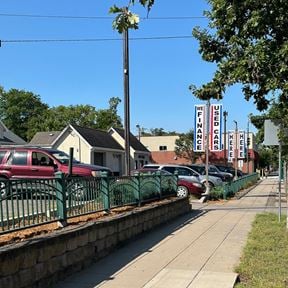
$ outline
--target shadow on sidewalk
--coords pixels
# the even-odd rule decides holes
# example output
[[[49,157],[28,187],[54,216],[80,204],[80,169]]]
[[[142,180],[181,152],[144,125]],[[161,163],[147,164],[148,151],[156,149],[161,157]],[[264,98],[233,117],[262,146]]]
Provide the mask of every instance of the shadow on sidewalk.
[[[201,216],[208,212],[201,210],[192,210],[192,211],[169,222],[134,238],[123,244],[110,254],[87,267],[83,270],[76,273],[75,274],[57,282],[54,288],[68,288],[74,287],[91,288],[96,286],[104,281],[112,280],[115,273],[128,265],[129,266],[133,260],[139,257],[143,254],[152,252],[152,248],[167,237],[173,234],[178,230],[190,224]]]

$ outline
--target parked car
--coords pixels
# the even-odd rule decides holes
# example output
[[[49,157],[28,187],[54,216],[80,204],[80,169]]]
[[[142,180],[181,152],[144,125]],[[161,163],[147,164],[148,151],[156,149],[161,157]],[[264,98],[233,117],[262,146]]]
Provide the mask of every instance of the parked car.
[[[221,171],[214,165],[209,164],[208,167],[208,175],[218,177],[224,182],[229,182],[233,180],[233,175],[230,173]],[[191,164],[187,165],[184,165],[191,168],[195,170],[200,174],[202,175],[206,175],[206,168],[205,164]]]
[[[177,186],[177,196],[180,197],[187,197],[190,193],[190,195],[201,196],[205,191],[205,186],[201,183],[198,182],[200,181],[196,181],[184,179],[178,177]],[[161,173],[161,175],[172,175],[170,176],[174,175],[168,172],[169,171],[155,169],[151,168],[141,168],[143,169],[134,170],[132,171],[132,175],[136,175],[136,174],[140,173],[143,175],[156,175],[157,173]]]
[[[201,165],[193,164],[185,165],[187,164],[183,165],[184,166],[188,167],[196,171],[200,174],[202,175],[206,175],[206,170],[205,166]],[[220,174],[216,174],[215,176],[215,174],[210,172],[211,171],[208,171],[208,175],[210,176],[214,176],[218,177],[223,181],[225,181],[225,177]]]
[[[235,176],[235,168],[231,167],[232,166],[227,166],[218,164],[214,164],[214,166],[216,166],[220,171],[225,172],[231,173],[233,176],[234,178]],[[243,177],[244,175],[244,174],[241,170],[237,169],[237,177]]]
[[[33,179],[37,178],[41,179],[54,177],[55,172],[61,171],[67,176],[69,172],[69,156],[65,152],[53,149],[48,149],[26,146],[20,147],[0,147],[0,191],[2,199],[6,197],[7,189],[5,189],[5,184],[7,179]],[[112,175],[112,171],[106,167],[81,163],[78,161],[74,160],[72,167],[72,176],[77,176],[81,177],[86,176],[100,176],[101,172],[105,172],[109,175]],[[84,192],[80,192],[80,188],[78,187],[79,194]]]
[[[147,164],[142,167],[144,168],[152,168],[160,170],[164,170],[169,172],[173,174],[177,173],[180,179],[184,179],[196,182],[198,181],[206,186],[207,185],[206,176],[204,175],[200,175],[199,173],[192,169],[186,166],[169,164]],[[209,190],[216,186],[221,186],[223,185],[223,181],[218,177],[213,176],[209,176],[208,181]]]

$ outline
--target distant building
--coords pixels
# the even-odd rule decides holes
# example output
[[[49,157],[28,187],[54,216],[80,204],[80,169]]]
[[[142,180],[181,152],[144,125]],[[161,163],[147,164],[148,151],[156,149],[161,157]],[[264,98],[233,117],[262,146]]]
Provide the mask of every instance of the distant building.
[[[175,152],[175,146],[176,148],[175,141],[180,138],[179,137],[178,135],[169,136],[171,135],[167,136],[141,136],[140,140],[143,145],[151,152],[151,162],[162,164],[187,164],[192,162],[187,159],[182,157],[178,157]]]
[[[52,148],[54,142],[61,133],[61,131],[51,131],[47,132],[37,132],[34,136],[29,143],[29,144],[45,148]]]

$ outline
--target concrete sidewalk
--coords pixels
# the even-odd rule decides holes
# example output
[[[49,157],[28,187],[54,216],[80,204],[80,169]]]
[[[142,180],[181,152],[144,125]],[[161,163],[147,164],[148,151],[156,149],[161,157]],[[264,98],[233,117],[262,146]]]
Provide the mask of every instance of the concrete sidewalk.
[[[268,201],[270,196],[275,197],[277,189],[277,179],[264,179],[264,180],[241,199],[211,203],[192,203],[193,211],[189,214],[177,219],[172,222],[144,235],[135,241],[130,243],[82,271],[58,283],[54,288],[70,288],[74,287],[85,288],[99,287],[104,288],[136,288],[140,287],[151,288],[224,288],[233,287],[237,277],[234,268],[239,262],[240,256],[250,230],[252,221],[257,213],[276,208],[273,204],[270,208],[266,205],[274,202]]]

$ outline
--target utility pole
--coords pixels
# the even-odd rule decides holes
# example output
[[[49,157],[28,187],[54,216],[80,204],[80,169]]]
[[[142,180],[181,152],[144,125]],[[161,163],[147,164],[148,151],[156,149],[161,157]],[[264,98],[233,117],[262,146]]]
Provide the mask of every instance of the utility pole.
[[[205,194],[208,194],[208,196],[210,192],[209,185],[209,145],[210,139],[209,135],[210,127],[209,128],[210,120],[210,100],[208,100],[206,106],[206,144],[205,148],[206,154],[206,162],[205,166],[206,174],[206,189]]]
[[[227,149],[226,145],[227,141],[227,134],[226,127],[228,112],[226,111],[223,112],[224,120],[224,163],[227,167]]]
[[[250,161],[249,156],[249,148],[251,141],[250,137],[249,136],[249,126],[250,116],[248,115],[247,131],[247,143],[246,148],[247,146],[246,151],[246,156],[247,170],[248,175],[249,173],[249,159]]]
[[[279,198],[278,201],[279,205],[278,214],[278,219],[280,223],[281,221],[281,217],[282,211],[281,213],[282,208],[281,201],[281,179],[282,173],[281,169],[282,155],[282,141],[283,140],[279,139],[279,157],[278,161],[279,165],[278,170],[279,168],[278,185]],[[279,128],[280,132],[282,128],[282,124],[280,122],[280,130]]]
[[[123,35],[123,62],[124,84],[124,128],[125,150],[125,175],[130,175],[130,170],[131,172],[130,165],[130,105],[129,84],[129,41],[128,28],[124,30]],[[126,12],[128,11],[126,7]]]
[[[236,141],[235,146],[235,179],[239,178],[237,177],[238,161],[238,125],[237,121],[234,120],[235,126],[235,143]]]

